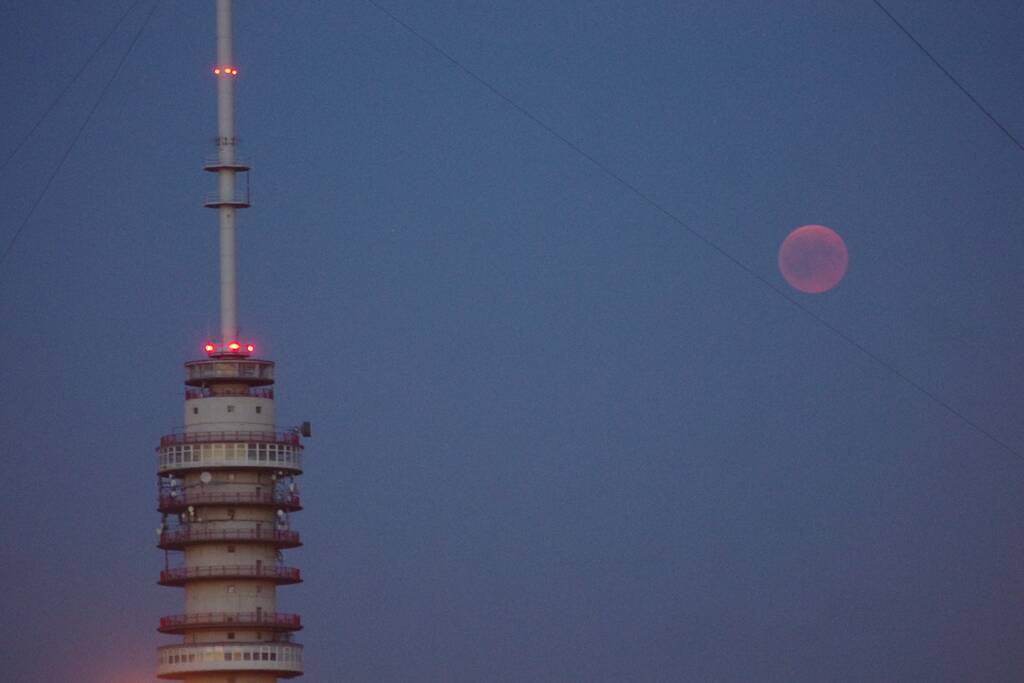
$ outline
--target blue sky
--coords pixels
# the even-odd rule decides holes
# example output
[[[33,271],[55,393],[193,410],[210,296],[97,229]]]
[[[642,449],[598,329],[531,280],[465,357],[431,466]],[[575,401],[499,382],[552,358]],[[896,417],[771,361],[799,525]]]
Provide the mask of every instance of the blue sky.
[[[678,219],[672,220],[366,2],[251,2],[236,6],[237,122],[243,154],[253,161],[253,206],[239,217],[240,320],[244,333],[278,364],[278,413],[282,427],[312,421],[298,526],[306,546],[287,553],[306,583],[279,591],[279,609],[303,615],[308,681],[1007,681],[1021,677],[1024,443],[1020,414],[1023,154],[870,2],[380,2],[384,7]],[[215,131],[213,3],[161,3],[0,270],[0,343],[7,484],[2,504],[5,671],[15,681],[151,681],[158,617],[183,611],[181,590],[157,587],[155,444],[181,424],[182,366],[217,327],[216,214],[201,206],[214,181],[200,170]],[[8,156],[131,3],[0,3],[1,160]],[[1022,12],[1017,2],[890,2],[886,5],[1009,130],[1024,136]],[[151,5],[143,1],[12,161],[1,170],[0,241],[10,240],[72,140]],[[780,289],[775,252],[788,231],[810,222],[832,226],[850,247],[848,276],[829,294],[789,296],[886,363],[880,365],[693,235],[695,230]],[[903,381],[904,374],[1007,445],[1006,449]]]

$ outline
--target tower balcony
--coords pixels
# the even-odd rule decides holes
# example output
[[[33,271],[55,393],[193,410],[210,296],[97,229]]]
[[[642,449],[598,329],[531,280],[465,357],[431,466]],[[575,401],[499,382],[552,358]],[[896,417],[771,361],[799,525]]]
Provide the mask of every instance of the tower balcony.
[[[251,386],[266,386],[274,383],[274,365],[273,361],[239,357],[219,357],[186,362],[185,367],[186,375],[185,384],[189,386],[200,387],[215,383],[236,383]]]
[[[162,436],[157,450],[158,461],[157,466],[160,473],[213,468],[271,468],[297,474],[302,471],[302,449],[299,434],[290,432],[233,431],[229,432],[201,432],[179,433]]]
[[[271,580],[277,585],[290,585],[302,582],[300,570],[294,567],[274,566],[257,565],[196,566],[168,568],[160,572],[159,584],[165,586],[180,587],[191,581],[234,579],[246,579]]]
[[[252,612],[250,613],[194,613],[161,617],[158,629],[161,633],[174,634],[203,629],[257,629],[284,632],[294,632],[302,629],[300,616],[296,614]]]
[[[185,679],[194,674],[205,673],[259,673],[272,674],[280,678],[291,678],[302,675],[303,670],[302,655],[304,650],[300,644],[275,642],[249,643],[226,642],[203,644],[182,644],[165,646],[158,649],[157,666],[157,676],[162,679]]]
[[[224,198],[218,193],[207,195],[204,201],[204,206],[208,208],[218,208],[222,207],[239,208],[247,208],[251,206],[251,200],[248,192],[245,192],[244,196]]]
[[[182,550],[188,545],[215,543],[260,543],[273,544],[275,548],[282,549],[295,548],[302,545],[299,537],[299,533],[295,531],[256,527],[244,528],[214,529],[185,527],[162,531],[157,547],[166,550]]]
[[[299,434],[295,432],[247,431],[213,431],[209,432],[181,432],[162,436],[160,440],[160,446],[166,446],[183,444],[206,443],[244,442],[261,443],[273,443],[293,445],[299,445]]]
[[[239,173],[247,172],[251,169],[251,165],[245,160],[234,159],[228,160],[221,159],[219,155],[207,157],[204,161],[203,168],[204,171],[216,173],[222,170],[230,170]]]
[[[190,400],[204,398],[208,398],[214,396],[237,396],[257,398],[274,399],[274,390],[271,388],[261,388],[244,386],[239,388],[227,387],[219,388],[216,395],[208,388],[190,388],[185,390],[185,399]]]
[[[236,506],[271,507],[283,510],[287,512],[295,512],[301,510],[300,498],[297,494],[287,493],[282,495],[276,494],[272,491],[252,492],[185,491],[177,495],[162,493],[158,498],[158,511],[165,513],[182,513],[190,506],[215,505]]]

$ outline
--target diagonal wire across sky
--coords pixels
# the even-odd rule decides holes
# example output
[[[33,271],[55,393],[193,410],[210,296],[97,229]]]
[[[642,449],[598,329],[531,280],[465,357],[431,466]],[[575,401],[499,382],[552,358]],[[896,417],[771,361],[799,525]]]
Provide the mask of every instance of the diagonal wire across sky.
[[[155,0],[121,56],[115,68],[98,93],[85,118],[44,183],[25,216],[11,236],[0,257],[1,268],[12,252],[19,238],[29,223],[53,182],[59,174],[126,62],[154,14],[160,0]],[[118,20],[113,28],[104,38],[66,86],[58,95],[25,137],[18,144],[2,166],[6,166],[54,109],[68,90],[82,75],[95,57],[109,41],[128,15],[134,10],[141,0],[137,0]]]
[[[1024,455],[1009,443],[957,408],[949,401],[899,369],[843,330],[795,299],[787,292],[709,237],[692,226],[636,185],[628,181],[620,174],[504,92],[497,86],[466,65],[430,38],[375,0],[366,0],[369,4],[491,93],[598,169],[643,202],[664,216],[765,287],[820,325],[957,419],[1019,459],[1024,460]],[[1007,128],[1003,125],[877,0],[872,1],[923,52],[969,100],[1023,152],[1024,148]]]

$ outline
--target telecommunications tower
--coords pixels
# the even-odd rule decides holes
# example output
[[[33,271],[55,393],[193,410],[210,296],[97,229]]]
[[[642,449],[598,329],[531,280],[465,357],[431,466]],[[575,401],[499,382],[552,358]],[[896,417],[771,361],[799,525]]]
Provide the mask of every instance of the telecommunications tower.
[[[160,618],[159,631],[180,637],[180,642],[158,648],[157,676],[162,679],[179,679],[194,683],[268,683],[303,675],[302,646],[292,640],[301,626],[299,615],[278,612],[276,587],[301,582],[299,570],[285,565],[283,550],[300,546],[299,534],[290,527],[290,514],[301,509],[295,478],[302,472],[302,437],[310,434],[308,423],[292,429],[275,428],[274,362],[257,358],[255,345],[239,336],[235,291],[235,211],[249,206],[248,166],[236,157],[232,87],[239,71],[232,56],[231,0],[216,0],[217,59],[211,73],[217,85],[218,119],[217,156],[203,166],[218,177],[218,192],[204,203],[218,212],[220,241],[220,337],[204,344],[205,357],[185,363],[184,428],[161,438],[158,449],[158,509],[162,516],[158,543],[167,559],[158,584],[184,588],[184,613]]]

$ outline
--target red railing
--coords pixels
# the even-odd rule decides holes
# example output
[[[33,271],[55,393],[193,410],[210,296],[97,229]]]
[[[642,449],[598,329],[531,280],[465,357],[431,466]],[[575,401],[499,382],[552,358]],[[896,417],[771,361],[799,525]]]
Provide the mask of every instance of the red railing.
[[[251,612],[253,613],[203,613],[185,614],[161,617],[158,630],[162,632],[175,632],[190,628],[247,627],[255,627],[291,631],[302,629],[300,615],[294,614]]]
[[[299,435],[294,432],[231,431],[221,431],[217,432],[202,432],[180,433],[165,435],[160,438],[160,446],[163,447],[183,444],[221,442],[276,443],[299,445]]]
[[[301,583],[301,574],[298,568],[278,566],[248,565],[226,565],[218,566],[177,567],[161,570],[159,583],[169,585],[178,585],[190,580],[233,578],[264,578],[273,580],[280,583]]]
[[[185,389],[185,399],[193,399],[204,398],[214,396],[235,396],[274,399],[274,390],[270,388],[259,388],[249,387],[238,389],[229,389],[226,387],[220,387],[215,395],[210,389],[195,388]]]
[[[251,529],[195,529],[187,528],[166,530],[160,534],[159,547],[163,549],[173,549],[178,546],[193,543],[222,542],[263,542],[274,543],[280,547],[296,547],[301,545],[298,532],[294,531],[268,528]]]
[[[294,511],[301,509],[299,495],[289,493],[283,496],[276,495],[270,491],[258,493],[231,492],[189,492],[174,496],[167,493],[160,494],[158,498],[158,509],[161,511],[185,508],[190,505],[211,505],[215,504],[234,505],[275,506]]]

